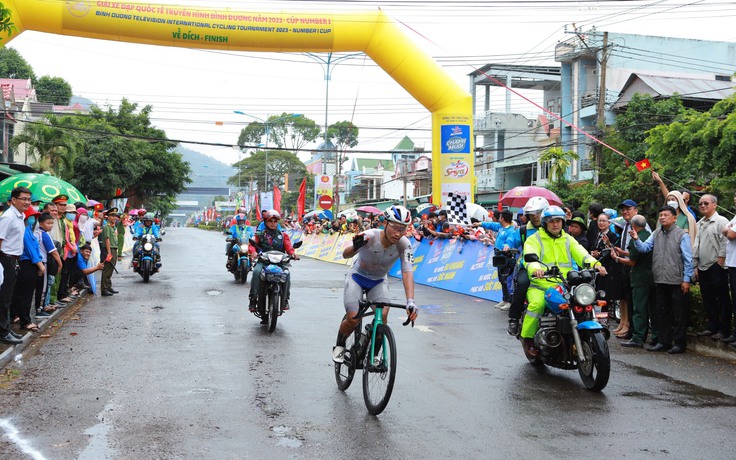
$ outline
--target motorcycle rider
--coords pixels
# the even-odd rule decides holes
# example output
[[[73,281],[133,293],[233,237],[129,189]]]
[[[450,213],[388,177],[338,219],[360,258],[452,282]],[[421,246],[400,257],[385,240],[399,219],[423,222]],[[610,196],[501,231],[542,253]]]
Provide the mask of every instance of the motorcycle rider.
[[[337,345],[333,349],[333,361],[339,363],[344,362],[344,355],[346,339],[359,324],[360,319],[352,319],[358,311],[363,291],[367,291],[367,300],[389,302],[387,274],[397,259],[401,259],[402,281],[406,298],[406,307],[408,318],[414,321],[419,313],[414,300],[413,255],[411,242],[404,236],[407,226],[411,224],[411,214],[404,206],[395,205],[386,209],[383,214],[386,225],[383,229],[370,229],[353,237],[353,244],[343,251],[343,258],[358,256],[346,274],[344,292],[344,306],[347,313],[339,328]],[[388,308],[383,310],[383,321],[387,322]]]
[[[135,257],[139,257],[138,250],[140,243],[140,238],[144,235],[151,234],[155,237],[157,241],[160,239],[160,235],[158,226],[154,224],[154,218],[152,213],[148,213],[142,217],[142,225],[137,230],[135,236],[137,240],[134,245],[133,252]],[[161,262],[159,243],[155,242],[156,255],[157,259],[156,262],[159,266]]]
[[[529,199],[523,209],[523,215],[527,220],[526,225],[520,228],[518,234],[519,240],[508,246],[520,250],[516,275],[514,281],[514,290],[508,315],[509,319],[507,331],[509,335],[515,336],[518,332],[519,323],[526,299],[528,290],[530,283],[523,256],[523,250],[526,240],[537,232],[541,224],[541,214],[549,205],[548,200],[543,197],[536,196]]]
[[[564,210],[558,206],[550,206],[541,213],[542,227],[532,236],[527,239],[524,245],[524,255],[535,254],[538,258],[539,262],[531,262],[527,264],[527,271],[533,276],[527,294],[528,305],[521,332],[524,347],[528,356],[535,357],[540,353],[534,345],[534,337],[539,327],[539,319],[544,312],[545,304],[545,292],[547,288],[557,285],[558,281],[543,279],[547,267],[557,266],[563,279],[572,268],[573,259],[581,268],[588,264],[598,271],[601,276],[606,276],[606,271],[602,264],[587,252],[575,239],[562,230],[566,220],[566,215]]]
[[[228,257],[226,266],[229,270],[233,267],[232,263],[234,259],[233,248],[233,244],[248,244],[248,240],[255,235],[254,234],[252,228],[246,225],[246,218],[244,214],[238,214],[235,218],[236,223],[230,227],[230,237],[236,242],[227,242],[227,255]]]
[[[264,230],[255,232],[254,240],[260,250],[264,252],[274,250],[285,252],[295,260],[299,260],[299,256],[295,252],[288,235],[280,230],[279,222],[281,217],[279,212],[271,209],[264,212]],[[251,287],[249,297],[249,311],[254,313],[257,309],[257,301],[258,297],[261,293],[261,283],[260,276],[264,263],[258,260],[253,269],[253,274],[251,280]],[[289,310],[290,282],[288,282],[284,293],[285,301],[284,310]],[[257,249],[252,244],[248,250],[253,258],[257,255]],[[265,318],[261,323],[265,325]]]

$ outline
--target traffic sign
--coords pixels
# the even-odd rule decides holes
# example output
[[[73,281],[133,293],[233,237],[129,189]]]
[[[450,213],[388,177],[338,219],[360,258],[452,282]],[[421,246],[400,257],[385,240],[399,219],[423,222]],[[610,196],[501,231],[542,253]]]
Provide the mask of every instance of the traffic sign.
[[[319,207],[325,210],[329,209],[332,207],[333,203],[333,198],[328,195],[324,195],[319,198]]]

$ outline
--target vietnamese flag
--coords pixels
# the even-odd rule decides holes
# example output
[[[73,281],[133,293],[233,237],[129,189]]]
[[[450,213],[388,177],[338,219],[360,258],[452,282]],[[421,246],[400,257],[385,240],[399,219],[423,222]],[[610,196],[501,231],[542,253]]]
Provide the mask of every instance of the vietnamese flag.
[[[280,189],[276,186],[274,186],[273,193],[273,204],[274,208],[277,212],[281,213],[281,193]]]
[[[259,221],[261,220],[261,212],[259,202],[259,197],[257,193],[254,196],[255,207],[256,211],[256,220]]]
[[[635,163],[636,169],[640,172],[646,169],[647,169],[651,168],[651,164],[649,160],[646,158],[644,159],[639,161]]]
[[[299,194],[297,202],[297,209],[298,219],[301,223],[305,211],[306,189],[306,178],[304,178],[301,183],[299,190]]]
[[[500,192],[499,191],[498,205],[498,209],[499,211],[503,211],[502,197],[502,193]]]

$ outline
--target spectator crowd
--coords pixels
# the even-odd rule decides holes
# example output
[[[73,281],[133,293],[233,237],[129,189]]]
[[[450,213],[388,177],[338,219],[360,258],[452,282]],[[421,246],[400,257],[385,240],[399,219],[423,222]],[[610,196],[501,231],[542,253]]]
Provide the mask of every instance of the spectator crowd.
[[[639,212],[639,204],[629,198],[608,207],[595,202],[576,210],[573,206],[563,206],[566,216],[565,230],[607,268],[607,276],[597,277],[598,288],[604,292],[610,313],[617,312],[618,323],[612,334],[621,339],[623,347],[644,348],[653,352],[684,353],[686,346],[686,331],[689,325],[692,285],[699,283],[703,309],[702,327],[696,335],[736,346],[736,217],[730,220],[719,214],[718,196],[703,194],[691,205],[690,200],[694,195],[688,190],[668,190],[656,172],[651,175],[661,190],[656,218],[650,221]],[[446,211],[429,208],[414,218],[413,226],[408,226],[406,236],[415,240],[458,238],[495,246],[495,261],[504,298],[496,307],[509,311],[509,333],[516,334],[528,284],[523,267],[523,249],[526,238],[540,229],[540,214],[550,203],[535,201],[538,197],[527,202],[543,204],[526,206],[515,215],[510,210],[492,211],[481,221],[471,217],[471,225],[449,223]],[[301,223],[294,221],[287,223],[287,227],[300,228],[307,234],[357,233],[372,228],[384,228],[383,215],[350,217],[343,214],[332,220],[312,216]]]
[[[68,197],[62,194],[45,203],[33,196],[27,187],[16,187],[12,191],[0,217],[0,310],[0,343],[19,344],[25,332],[39,332],[39,320],[68,305],[80,296],[96,290],[95,280],[92,274],[98,271],[102,272],[101,295],[108,296],[118,293],[111,284],[117,258],[132,241],[126,230],[135,224],[136,216],[121,215],[115,207],[104,210],[100,204],[94,201],[70,203]]]

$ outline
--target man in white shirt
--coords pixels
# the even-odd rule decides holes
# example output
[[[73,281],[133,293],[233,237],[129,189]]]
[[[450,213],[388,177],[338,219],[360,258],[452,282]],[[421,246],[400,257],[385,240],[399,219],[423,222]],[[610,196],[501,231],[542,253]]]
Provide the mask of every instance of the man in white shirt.
[[[11,331],[9,316],[11,302],[16,279],[16,271],[19,259],[23,251],[23,239],[25,231],[24,214],[31,204],[31,191],[25,187],[16,187],[11,191],[10,206],[0,217],[0,262],[2,266],[4,278],[0,293],[0,343],[17,344],[22,343],[21,336]]]
[[[707,336],[716,341],[731,336],[731,300],[729,295],[727,271],[725,267],[725,262],[727,238],[723,236],[723,231],[728,224],[728,220],[717,212],[717,200],[715,196],[710,194],[705,194],[699,200],[699,209],[703,216],[697,223],[697,233],[694,240],[693,249],[693,262],[696,269],[695,274],[701,286],[701,293],[704,307],[707,318],[707,329],[698,333],[698,336]]]
[[[732,312],[736,318],[736,216],[724,227],[722,233],[727,239],[725,265],[727,268],[731,294],[731,304]],[[729,343],[736,348],[736,326],[730,335],[720,340]],[[736,193],[734,196],[734,204],[736,207]]]

